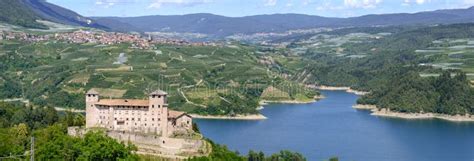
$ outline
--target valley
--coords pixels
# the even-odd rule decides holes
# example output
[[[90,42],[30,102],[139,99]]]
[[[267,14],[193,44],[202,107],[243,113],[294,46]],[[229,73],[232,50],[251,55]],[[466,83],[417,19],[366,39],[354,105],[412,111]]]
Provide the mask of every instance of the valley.
[[[144,2],[113,1],[69,2],[50,0],[0,0],[0,160],[137,160],[242,161],[371,160],[376,161],[408,160],[472,160],[472,138],[474,111],[474,7],[435,7],[430,12],[413,8],[437,2],[412,3],[405,0],[399,10],[404,12],[375,12],[376,5],[388,5],[386,1],[364,1],[364,5],[357,5],[358,1],[345,1],[341,10],[372,10],[349,16],[328,17],[309,14],[273,12],[267,15],[265,9],[280,5],[281,1],[258,5],[260,15],[218,15],[213,12],[154,15],[144,14],[169,9],[197,8],[225,2],[156,1],[138,11],[133,6]],[[285,8],[301,7],[288,3]],[[129,6],[121,11],[111,8]],[[439,147],[451,147],[448,151]],[[109,16],[101,12],[114,13]],[[317,12],[323,12],[319,6]]]

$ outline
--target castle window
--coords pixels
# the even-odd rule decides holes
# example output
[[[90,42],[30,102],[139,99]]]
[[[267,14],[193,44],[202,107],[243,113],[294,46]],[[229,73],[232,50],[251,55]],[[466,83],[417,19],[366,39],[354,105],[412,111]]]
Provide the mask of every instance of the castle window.
[[[147,126],[147,124],[144,125]]]
[[[129,119],[130,118],[126,118],[127,122]]]
[[[158,97],[159,98],[161,98],[160,94]]]
[[[134,121],[134,118],[132,118],[132,121]]]
[[[152,118],[152,121],[154,121],[154,118]]]
[[[160,105],[158,105],[158,108],[160,108]]]
[[[91,97],[90,93],[89,95],[88,93],[88,97]]]
[[[154,105],[152,105],[152,108],[154,108]]]

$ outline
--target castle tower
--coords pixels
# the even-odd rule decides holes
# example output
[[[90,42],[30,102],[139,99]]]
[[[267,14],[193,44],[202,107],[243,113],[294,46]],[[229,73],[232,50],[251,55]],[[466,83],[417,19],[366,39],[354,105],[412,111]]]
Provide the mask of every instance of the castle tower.
[[[99,103],[99,93],[93,89],[92,89],[88,91],[85,96],[86,102],[86,128],[92,127],[96,125],[97,124],[98,116],[98,111],[95,105],[98,101]]]
[[[160,129],[158,129],[162,132],[162,136],[167,137],[168,135],[168,110],[167,97],[167,93],[163,91],[159,90],[158,90],[154,92],[152,92],[149,96],[149,101],[152,112],[157,115],[153,116],[158,120],[157,122],[160,126],[159,125]]]

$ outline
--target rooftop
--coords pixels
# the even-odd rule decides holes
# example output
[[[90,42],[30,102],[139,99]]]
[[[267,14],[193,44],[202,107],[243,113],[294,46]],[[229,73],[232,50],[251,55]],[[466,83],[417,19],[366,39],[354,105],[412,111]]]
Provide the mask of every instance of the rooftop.
[[[96,90],[92,88],[93,89],[91,89],[85,94],[99,94]]]
[[[168,117],[171,118],[177,118],[186,113],[178,111],[170,110],[168,112]]]
[[[160,90],[157,90],[149,94],[152,95],[167,95],[168,93],[164,91]]]
[[[101,99],[100,101],[95,104],[98,105],[115,106],[144,106],[148,107],[149,106],[149,102],[148,100],[130,99]]]

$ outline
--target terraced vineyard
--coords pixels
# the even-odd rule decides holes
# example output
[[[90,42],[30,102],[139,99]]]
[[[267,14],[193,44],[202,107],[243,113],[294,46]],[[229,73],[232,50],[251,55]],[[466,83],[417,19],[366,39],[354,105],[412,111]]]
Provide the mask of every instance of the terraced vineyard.
[[[83,94],[89,89],[94,88],[104,97],[146,98],[147,92],[159,88],[167,91],[171,94],[169,100],[171,108],[203,114],[216,114],[223,115],[235,113],[257,113],[256,108],[260,100],[260,96],[265,89],[271,86],[285,90],[288,96],[280,99],[299,100],[307,100],[312,98],[317,92],[305,90],[302,85],[286,80],[277,73],[272,72],[264,65],[258,61],[263,57],[255,52],[254,47],[235,44],[227,46],[180,46],[164,45],[156,46],[156,50],[147,50],[131,49],[130,44],[112,45],[82,44],[70,44],[54,41],[28,44],[24,42],[2,40],[0,44],[1,75],[0,73],[0,98],[25,98],[35,105],[60,107],[83,108],[84,104]]]
[[[435,60],[431,63],[426,63],[421,65],[432,66],[436,68],[447,69],[459,69],[467,73],[468,78],[474,81],[474,39],[465,38],[467,39],[443,39],[437,40],[432,42],[431,47],[421,50],[417,50],[416,53],[422,54],[426,57]],[[425,73],[421,76],[430,76],[433,74]]]

